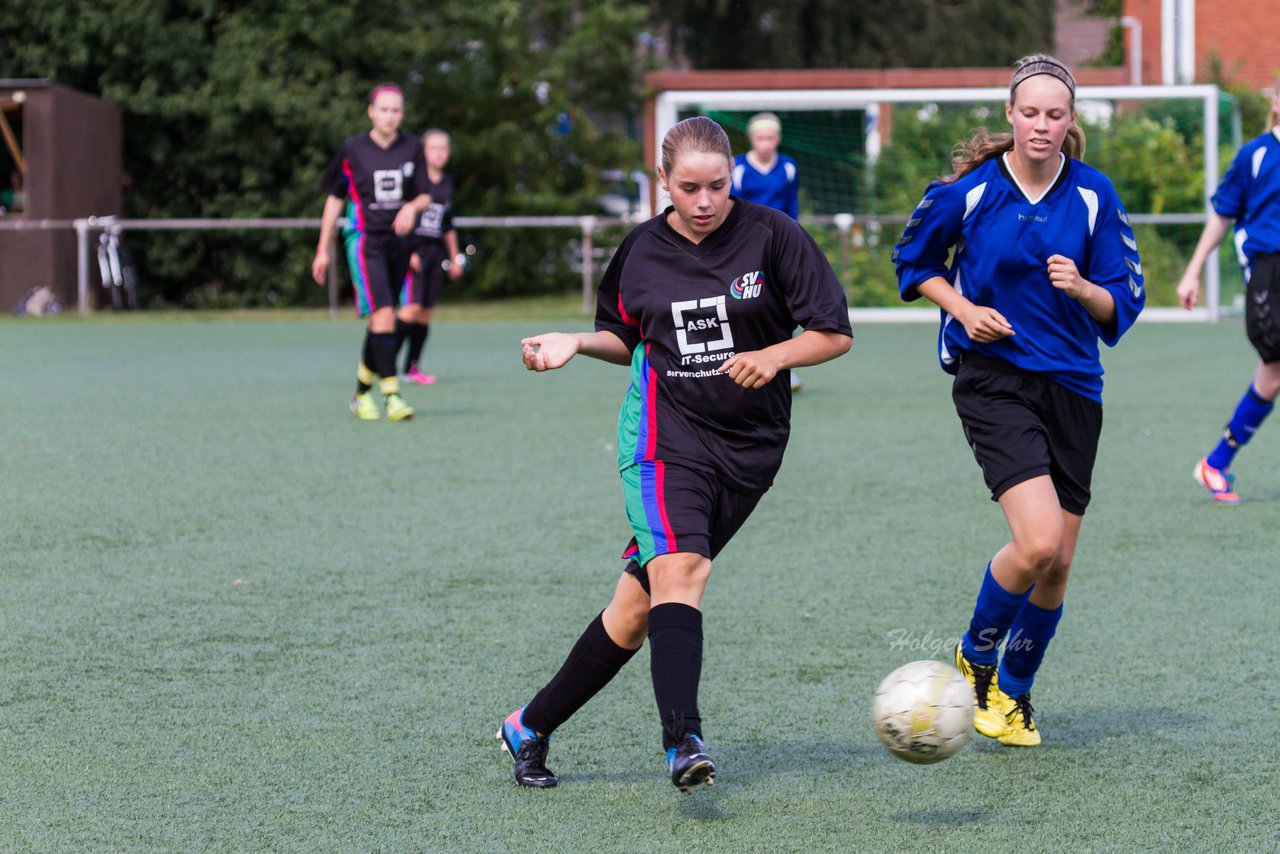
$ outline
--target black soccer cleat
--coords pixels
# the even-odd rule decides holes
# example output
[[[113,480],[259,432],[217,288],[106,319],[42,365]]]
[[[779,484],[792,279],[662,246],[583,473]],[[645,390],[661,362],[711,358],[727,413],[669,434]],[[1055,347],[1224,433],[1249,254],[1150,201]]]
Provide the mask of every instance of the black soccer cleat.
[[[691,794],[695,786],[702,785],[715,785],[716,766],[713,759],[706,751],[705,746],[699,735],[689,734],[675,747],[667,749],[667,762],[673,784],[686,794]]]
[[[519,786],[549,788],[558,785],[558,779],[552,771],[545,766],[549,747],[549,736],[539,736],[533,731],[524,726],[521,719],[523,707],[512,713],[500,726],[496,737],[502,742],[503,749],[514,759],[514,777]]]

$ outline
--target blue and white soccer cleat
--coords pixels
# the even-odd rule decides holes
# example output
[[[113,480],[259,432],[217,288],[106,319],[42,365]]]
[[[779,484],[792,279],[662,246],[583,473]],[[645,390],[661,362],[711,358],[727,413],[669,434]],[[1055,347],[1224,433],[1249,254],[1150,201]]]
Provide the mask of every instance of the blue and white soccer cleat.
[[[552,771],[545,766],[549,747],[549,736],[538,736],[536,732],[524,726],[522,722],[523,707],[516,710],[503,721],[495,737],[502,742],[503,749],[514,759],[514,778],[518,785],[539,788],[549,788],[558,785],[558,779]]]
[[[667,752],[667,763],[673,784],[686,794],[692,794],[693,788],[699,785],[714,785],[716,770],[714,760],[706,751],[704,743],[698,735],[689,734],[675,747],[669,748]]]

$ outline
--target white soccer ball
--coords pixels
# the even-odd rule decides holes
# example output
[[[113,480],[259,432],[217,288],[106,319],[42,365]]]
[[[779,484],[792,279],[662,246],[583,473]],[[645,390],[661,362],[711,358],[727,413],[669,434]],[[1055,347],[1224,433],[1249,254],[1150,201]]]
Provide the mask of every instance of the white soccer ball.
[[[903,665],[888,675],[878,687],[872,703],[872,719],[875,730],[882,743],[895,755],[911,763],[926,764],[938,762],[954,754],[968,742],[974,724],[974,690],[956,669],[940,661],[920,660]]]

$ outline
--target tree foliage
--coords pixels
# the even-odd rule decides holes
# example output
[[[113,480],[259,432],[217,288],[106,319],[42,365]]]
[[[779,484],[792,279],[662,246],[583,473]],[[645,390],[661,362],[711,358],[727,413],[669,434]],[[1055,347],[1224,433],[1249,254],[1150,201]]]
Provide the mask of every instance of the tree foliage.
[[[600,127],[596,115],[636,112],[641,71],[632,45],[648,10],[634,0],[542,0],[536,4],[514,0],[391,0],[360,3],[313,0],[0,0],[0,77],[44,77],[120,104],[124,117],[127,216],[278,217],[319,216],[319,175],[343,138],[367,129],[365,95],[375,84],[394,80],[406,90],[406,132],[440,126],[454,133],[454,170],[463,177],[457,207],[468,214],[593,213],[601,169],[633,167],[640,148],[621,128]],[[247,302],[320,300],[323,295],[306,280],[314,233],[169,233],[129,238],[145,255],[144,283],[150,296],[172,302],[192,301],[192,284],[214,301],[230,293]],[[501,248],[517,264],[557,258],[564,236],[528,239]],[[501,291],[508,280],[493,267],[480,267],[475,289]]]
[[[863,0],[854,4],[840,0],[653,0],[658,20],[666,22],[674,49],[688,58],[695,68],[729,68],[733,69],[1006,66],[1025,53],[1050,50],[1053,43],[1053,0],[1030,0],[1024,3],[1010,3],[1005,0]]]

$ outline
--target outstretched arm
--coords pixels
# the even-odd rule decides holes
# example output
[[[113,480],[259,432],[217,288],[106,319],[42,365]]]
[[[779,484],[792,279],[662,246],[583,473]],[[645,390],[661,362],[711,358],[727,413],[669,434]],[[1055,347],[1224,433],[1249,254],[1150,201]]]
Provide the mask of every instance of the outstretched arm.
[[[839,332],[804,330],[796,337],[760,350],[737,353],[725,361],[717,370],[721,373],[727,373],[735,383],[746,388],[760,388],[773,380],[779,371],[789,369],[819,364],[841,356],[849,350],[852,342],[851,336]]]
[[[522,360],[529,370],[541,372],[560,368],[576,355],[580,354],[615,364],[630,365],[632,353],[617,335],[606,331],[579,333],[546,333],[522,339]]]
[[[1176,291],[1179,302],[1184,308],[1189,310],[1194,307],[1198,300],[1200,285],[1200,276],[1208,256],[1213,249],[1220,244],[1230,227],[1232,220],[1215,213],[1211,215],[1204,228],[1191,258]]]

